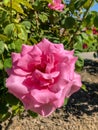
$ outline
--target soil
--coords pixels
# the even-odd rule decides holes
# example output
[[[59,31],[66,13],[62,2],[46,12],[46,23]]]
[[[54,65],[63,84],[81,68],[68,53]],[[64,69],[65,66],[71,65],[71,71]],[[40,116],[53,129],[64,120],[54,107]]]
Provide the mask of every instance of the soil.
[[[81,73],[82,81],[86,86],[87,91],[85,91],[82,89],[81,89],[76,93],[71,96],[69,100],[67,105],[62,107],[63,108],[58,109],[52,114],[48,117],[46,117],[38,116],[37,118],[33,118],[30,116],[25,112],[21,118],[20,118],[17,116],[13,117],[12,119],[2,123],[1,126],[1,130],[98,130],[98,62],[90,60],[85,60],[85,64],[83,69]]]

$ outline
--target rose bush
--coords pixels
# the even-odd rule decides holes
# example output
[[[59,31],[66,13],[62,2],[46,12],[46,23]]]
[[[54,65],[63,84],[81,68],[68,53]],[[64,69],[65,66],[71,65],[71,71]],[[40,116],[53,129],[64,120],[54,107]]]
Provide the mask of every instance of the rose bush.
[[[61,11],[63,10],[64,6],[64,4],[61,4],[61,0],[52,0],[52,3],[49,3],[48,6],[49,8],[54,10]]]
[[[64,48],[63,44],[56,44],[51,42],[46,39],[43,39],[39,44],[32,46],[27,45],[23,45],[21,53],[12,53],[12,68],[7,70],[7,72],[9,76],[6,81],[6,85],[10,93],[14,95],[22,101],[26,109],[27,110],[31,110],[42,115],[43,116],[47,116],[51,114],[55,109],[60,107],[64,104],[64,99],[69,97],[70,96],[75,92],[79,90],[82,84],[81,85],[81,80],[80,75],[74,72],[75,67],[75,63],[77,59],[78,58],[73,56],[73,51],[68,51],[64,50]]]

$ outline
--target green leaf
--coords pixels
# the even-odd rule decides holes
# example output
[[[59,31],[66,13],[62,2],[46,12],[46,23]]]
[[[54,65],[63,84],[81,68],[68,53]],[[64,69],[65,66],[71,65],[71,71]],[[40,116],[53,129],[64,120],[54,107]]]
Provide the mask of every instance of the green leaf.
[[[0,100],[0,121],[4,121],[9,118],[10,114],[8,111],[9,107],[8,109],[6,102],[1,102],[4,101],[4,97],[3,100]],[[3,94],[0,95],[1,97],[2,95]]]
[[[19,13],[23,14],[23,15],[27,15],[25,14],[24,14],[24,10],[22,8],[20,4],[15,1],[12,1],[12,9]],[[10,7],[10,1],[8,4],[8,7]]]
[[[7,68],[11,68],[12,64],[12,62],[11,58],[8,58],[4,60],[4,68],[6,69]]]
[[[4,5],[7,6],[10,1],[11,0],[3,0]]]
[[[67,17],[64,22],[64,27],[68,29],[72,28],[75,24],[75,19],[72,17]]]
[[[4,122],[6,120],[12,115],[10,114],[12,113],[8,112],[4,114],[0,114],[0,121]]]
[[[34,43],[32,44],[37,44],[38,42],[35,38],[31,37],[30,40],[32,42]]]
[[[82,83],[81,89],[82,89],[87,92],[88,91],[85,85],[83,84]]]
[[[0,34],[0,39],[4,41],[7,41],[8,39],[8,37],[6,35],[2,34]]]
[[[83,67],[84,63],[84,59],[83,59],[80,57],[78,57],[78,59],[76,63],[77,66],[79,67]]]
[[[91,0],[86,0],[86,1],[83,6],[85,9],[88,9],[90,5]],[[93,6],[93,3],[92,4]]]
[[[5,27],[4,32],[8,37],[11,37],[13,34],[15,27],[14,23],[10,23],[12,24],[9,24]]]
[[[75,8],[75,9],[79,9],[80,8],[85,4],[86,0],[76,0],[74,4]]]
[[[3,41],[0,41],[0,53],[1,55],[4,51],[4,47],[5,45]]]
[[[27,31],[24,25],[20,24],[22,25],[18,24],[20,25],[17,25],[18,33],[18,38],[19,38],[25,41],[26,43],[28,36]]]
[[[83,39],[82,39],[81,35],[77,35],[79,36],[76,36],[76,41],[77,39],[78,43],[83,43]]]
[[[28,111],[28,112],[30,115],[31,116],[34,118],[38,116],[38,114],[29,110]]]
[[[23,41],[20,39],[19,39],[15,41],[15,50],[18,52],[20,52],[22,47]]]
[[[39,13],[39,18],[44,24],[48,19],[48,18],[46,14],[44,13],[40,14]]]
[[[6,12],[8,11],[3,8],[1,6],[0,9],[1,10],[5,12]]]
[[[77,50],[82,51],[82,45],[81,41],[79,41],[74,44],[74,49]]]
[[[12,105],[11,109],[12,108],[13,115],[16,115],[21,113],[25,110],[24,109],[22,105],[18,103],[17,105]]]
[[[15,47],[15,51],[18,52],[20,52],[22,47],[23,41],[21,39],[17,39],[14,43]]]
[[[3,63],[1,59],[0,61],[0,70],[4,69],[3,68]]]
[[[15,40],[17,41],[14,41],[8,45],[9,50],[12,50],[10,51],[14,50],[16,52],[20,52],[21,51],[22,43],[23,45],[23,40],[19,39]]]
[[[27,21],[23,21],[21,24],[25,26],[26,29],[30,30],[31,26],[31,22]]]
[[[82,38],[88,40],[89,37],[88,36],[86,33],[81,33]]]
[[[45,1],[49,3],[52,3],[52,0],[43,0],[41,1]]]
[[[1,102],[0,100],[0,114],[4,114],[8,112],[8,107],[6,106],[6,102]]]
[[[33,9],[31,5],[28,1],[24,0],[16,0],[16,2],[21,4],[31,9]]]
[[[5,97],[6,102],[11,105],[16,105],[20,102],[19,101],[16,97],[11,94],[7,93]]]
[[[88,27],[92,25],[93,19],[93,13],[92,15],[91,13],[87,15],[83,22],[84,22],[84,26]]]
[[[15,43],[13,42],[9,44],[8,47],[10,50],[15,50]]]
[[[80,54],[74,55],[78,57],[78,61],[77,59],[75,66],[76,66],[75,70],[76,68],[76,71],[80,72],[84,65],[84,59],[83,59],[79,56],[77,56]]]
[[[19,109],[19,104],[15,105],[12,106],[12,111],[17,111],[15,110]]]
[[[96,15],[94,19],[94,26],[98,28],[98,15]]]
[[[67,105],[69,98],[65,98],[64,103],[64,105]]]
[[[22,5],[17,4],[19,3],[13,2],[12,4],[12,8],[18,12],[22,14],[24,14],[24,12],[21,6]]]

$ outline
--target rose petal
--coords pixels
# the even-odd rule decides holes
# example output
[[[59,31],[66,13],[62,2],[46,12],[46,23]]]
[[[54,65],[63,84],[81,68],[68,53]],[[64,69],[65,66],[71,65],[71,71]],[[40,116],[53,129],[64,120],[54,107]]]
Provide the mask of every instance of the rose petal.
[[[50,102],[52,102],[57,99],[56,95],[52,92],[47,89],[43,89],[39,90],[35,89],[31,91],[32,96],[36,99],[39,103],[46,104]]]
[[[30,74],[30,72],[28,72],[18,67],[17,67],[13,69],[13,71],[16,75],[21,76],[25,76]]]
[[[56,109],[52,103],[47,104],[41,105],[42,106],[34,109],[33,108],[34,111],[39,113],[41,115],[45,117],[49,116],[52,112]]]
[[[37,57],[42,55],[42,51],[36,46],[34,44],[32,51],[29,52],[29,53],[32,57],[37,56]]]
[[[74,93],[78,91],[82,85],[81,80],[81,78],[79,74],[75,73],[74,72],[74,77],[73,81],[72,86],[70,89],[69,93],[68,93],[67,97],[69,97]]]
[[[31,71],[32,69],[33,68],[29,68],[29,64],[32,63],[33,59],[32,58],[29,54],[27,54],[22,57],[21,58],[18,62],[17,65],[17,67],[19,67],[24,70],[27,71]]]
[[[6,81],[6,85],[9,90],[9,92],[13,94],[17,97],[18,97],[18,98],[27,93],[28,93],[28,91],[27,87],[23,85],[23,81],[25,80],[25,77],[21,77],[14,75],[10,75],[10,76]]]
[[[12,60],[13,65],[17,63],[16,62],[21,58],[21,55],[18,53],[13,53],[11,54]]]
[[[54,10],[61,11],[63,10],[64,6],[64,4],[61,4],[61,0],[53,0],[51,4],[50,2],[48,5],[49,8]]]
[[[26,110],[30,110],[40,114],[40,115],[44,116],[48,116],[56,109],[54,105],[52,103],[44,104],[39,103],[30,93],[28,94],[27,94],[23,97],[21,99],[24,105]]]
[[[38,46],[40,50],[44,53],[50,52],[49,51],[49,47],[51,44],[52,43],[48,40],[44,38],[42,41],[37,44],[37,48]]]
[[[53,78],[57,78],[58,77],[60,72],[56,71],[58,72],[47,73],[43,73],[40,71],[36,69],[35,72],[36,77],[40,78],[38,79],[42,78],[48,80],[52,79]]]
[[[21,55],[23,56],[27,54],[32,51],[33,47],[34,46],[31,46],[23,44],[22,47]]]

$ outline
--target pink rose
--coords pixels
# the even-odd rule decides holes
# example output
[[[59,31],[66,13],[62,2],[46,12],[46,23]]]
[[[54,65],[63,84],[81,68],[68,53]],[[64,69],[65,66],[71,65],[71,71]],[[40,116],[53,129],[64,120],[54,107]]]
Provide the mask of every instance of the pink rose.
[[[64,4],[61,4],[61,0],[52,0],[52,3],[49,3],[48,6],[49,8],[54,10],[61,11],[63,10],[64,6]]]
[[[62,106],[64,102],[64,99],[70,96],[81,88],[81,79],[79,75],[74,72],[75,67],[75,63],[77,59],[77,58],[73,56],[73,51],[68,51],[64,50],[64,48],[63,44],[56,44],[52,43],[46,39],[43,39],[39,44],[31,46],[27,45],[23,45],[21,53],[12,53],[12,68],[7,71],[9,75],[8,79],[6,81],[6,85],[10,93],[14,95],[22,101],[26,109],[27,110],[31,110],[42,115],[43,116],[47,116],[51,114],[56,109]]]

